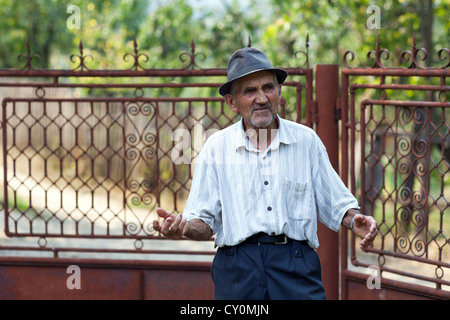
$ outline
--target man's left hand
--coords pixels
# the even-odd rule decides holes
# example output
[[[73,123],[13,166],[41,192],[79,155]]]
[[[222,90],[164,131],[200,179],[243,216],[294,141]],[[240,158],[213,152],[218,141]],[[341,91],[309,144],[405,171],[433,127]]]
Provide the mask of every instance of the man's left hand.
[[[358,236],[362,238],[359,246],[363,249],[369,247],[373,242],[378,232],[377,229],[377,223],[374,218],[370,216],[366,216],[358,213],[354,216],[353,227],[353,232]]]

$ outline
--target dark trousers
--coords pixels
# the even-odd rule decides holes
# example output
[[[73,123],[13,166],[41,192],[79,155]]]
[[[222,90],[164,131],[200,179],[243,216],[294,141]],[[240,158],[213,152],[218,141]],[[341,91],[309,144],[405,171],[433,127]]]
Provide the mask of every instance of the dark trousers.
[[[236,246],[219,248],[213,261],[211,273],[215,286],[215,299],[222,300],[303,300],[307,299],[320,300],[325,299],[325,293],[321,278],[320,262],[317,253],[304,241],[297,241],[291,240],[286,244],[243,243]]]

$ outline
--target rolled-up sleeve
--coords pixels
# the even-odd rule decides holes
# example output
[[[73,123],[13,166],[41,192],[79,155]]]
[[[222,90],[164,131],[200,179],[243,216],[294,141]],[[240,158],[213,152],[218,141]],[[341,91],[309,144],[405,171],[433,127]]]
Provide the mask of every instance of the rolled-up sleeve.
[[[190,191],[183,214],[187,221],[194,219],[200,219],[210,226],[214,234],[218,232],[222,226],[221,217],[221,205],[219,195],[219,186],[216,169],[215,161],[207,161],[212,158],[208,157],[208,148],[203,148],[199,155],[195,168],[194,174]]]
[[[317,141],[318,145],[316,157],[313,168],[314,183],[313,184],[316,204],[318,212],[318,219],[329,228],[336,232],[339,230],[343,217],[348,210],[353,208],[360,209],[356,199],[348,189],[332,166],[325,148],[321,141]]]

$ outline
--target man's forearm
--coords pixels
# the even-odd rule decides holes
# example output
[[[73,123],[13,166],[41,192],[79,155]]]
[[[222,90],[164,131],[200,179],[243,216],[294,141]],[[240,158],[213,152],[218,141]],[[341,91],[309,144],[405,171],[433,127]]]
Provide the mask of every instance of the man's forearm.
[[[210,227],[203,220],[199,219],[194,219],[187,222],[183,232],[184,236],[185,236],[194,240],[208,240],[212,237],[213,233]]]

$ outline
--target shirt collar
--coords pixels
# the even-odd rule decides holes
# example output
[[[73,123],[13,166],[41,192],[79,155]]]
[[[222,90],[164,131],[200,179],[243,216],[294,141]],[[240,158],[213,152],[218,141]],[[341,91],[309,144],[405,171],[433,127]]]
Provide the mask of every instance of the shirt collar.
[[[280,143],[286,144],[286,145],[297,142],[297,140],[290,130],[287,124],[287,120],[281,118],[277,115],[279,126],[277,134],[274,140],[273,139],[269,148],[275,150],[279,148]],[[236,146],[235,150],[237,151],[243,147],[249,150],[254,149],[247,137],[244,130],[243,117],[237,124]]]

